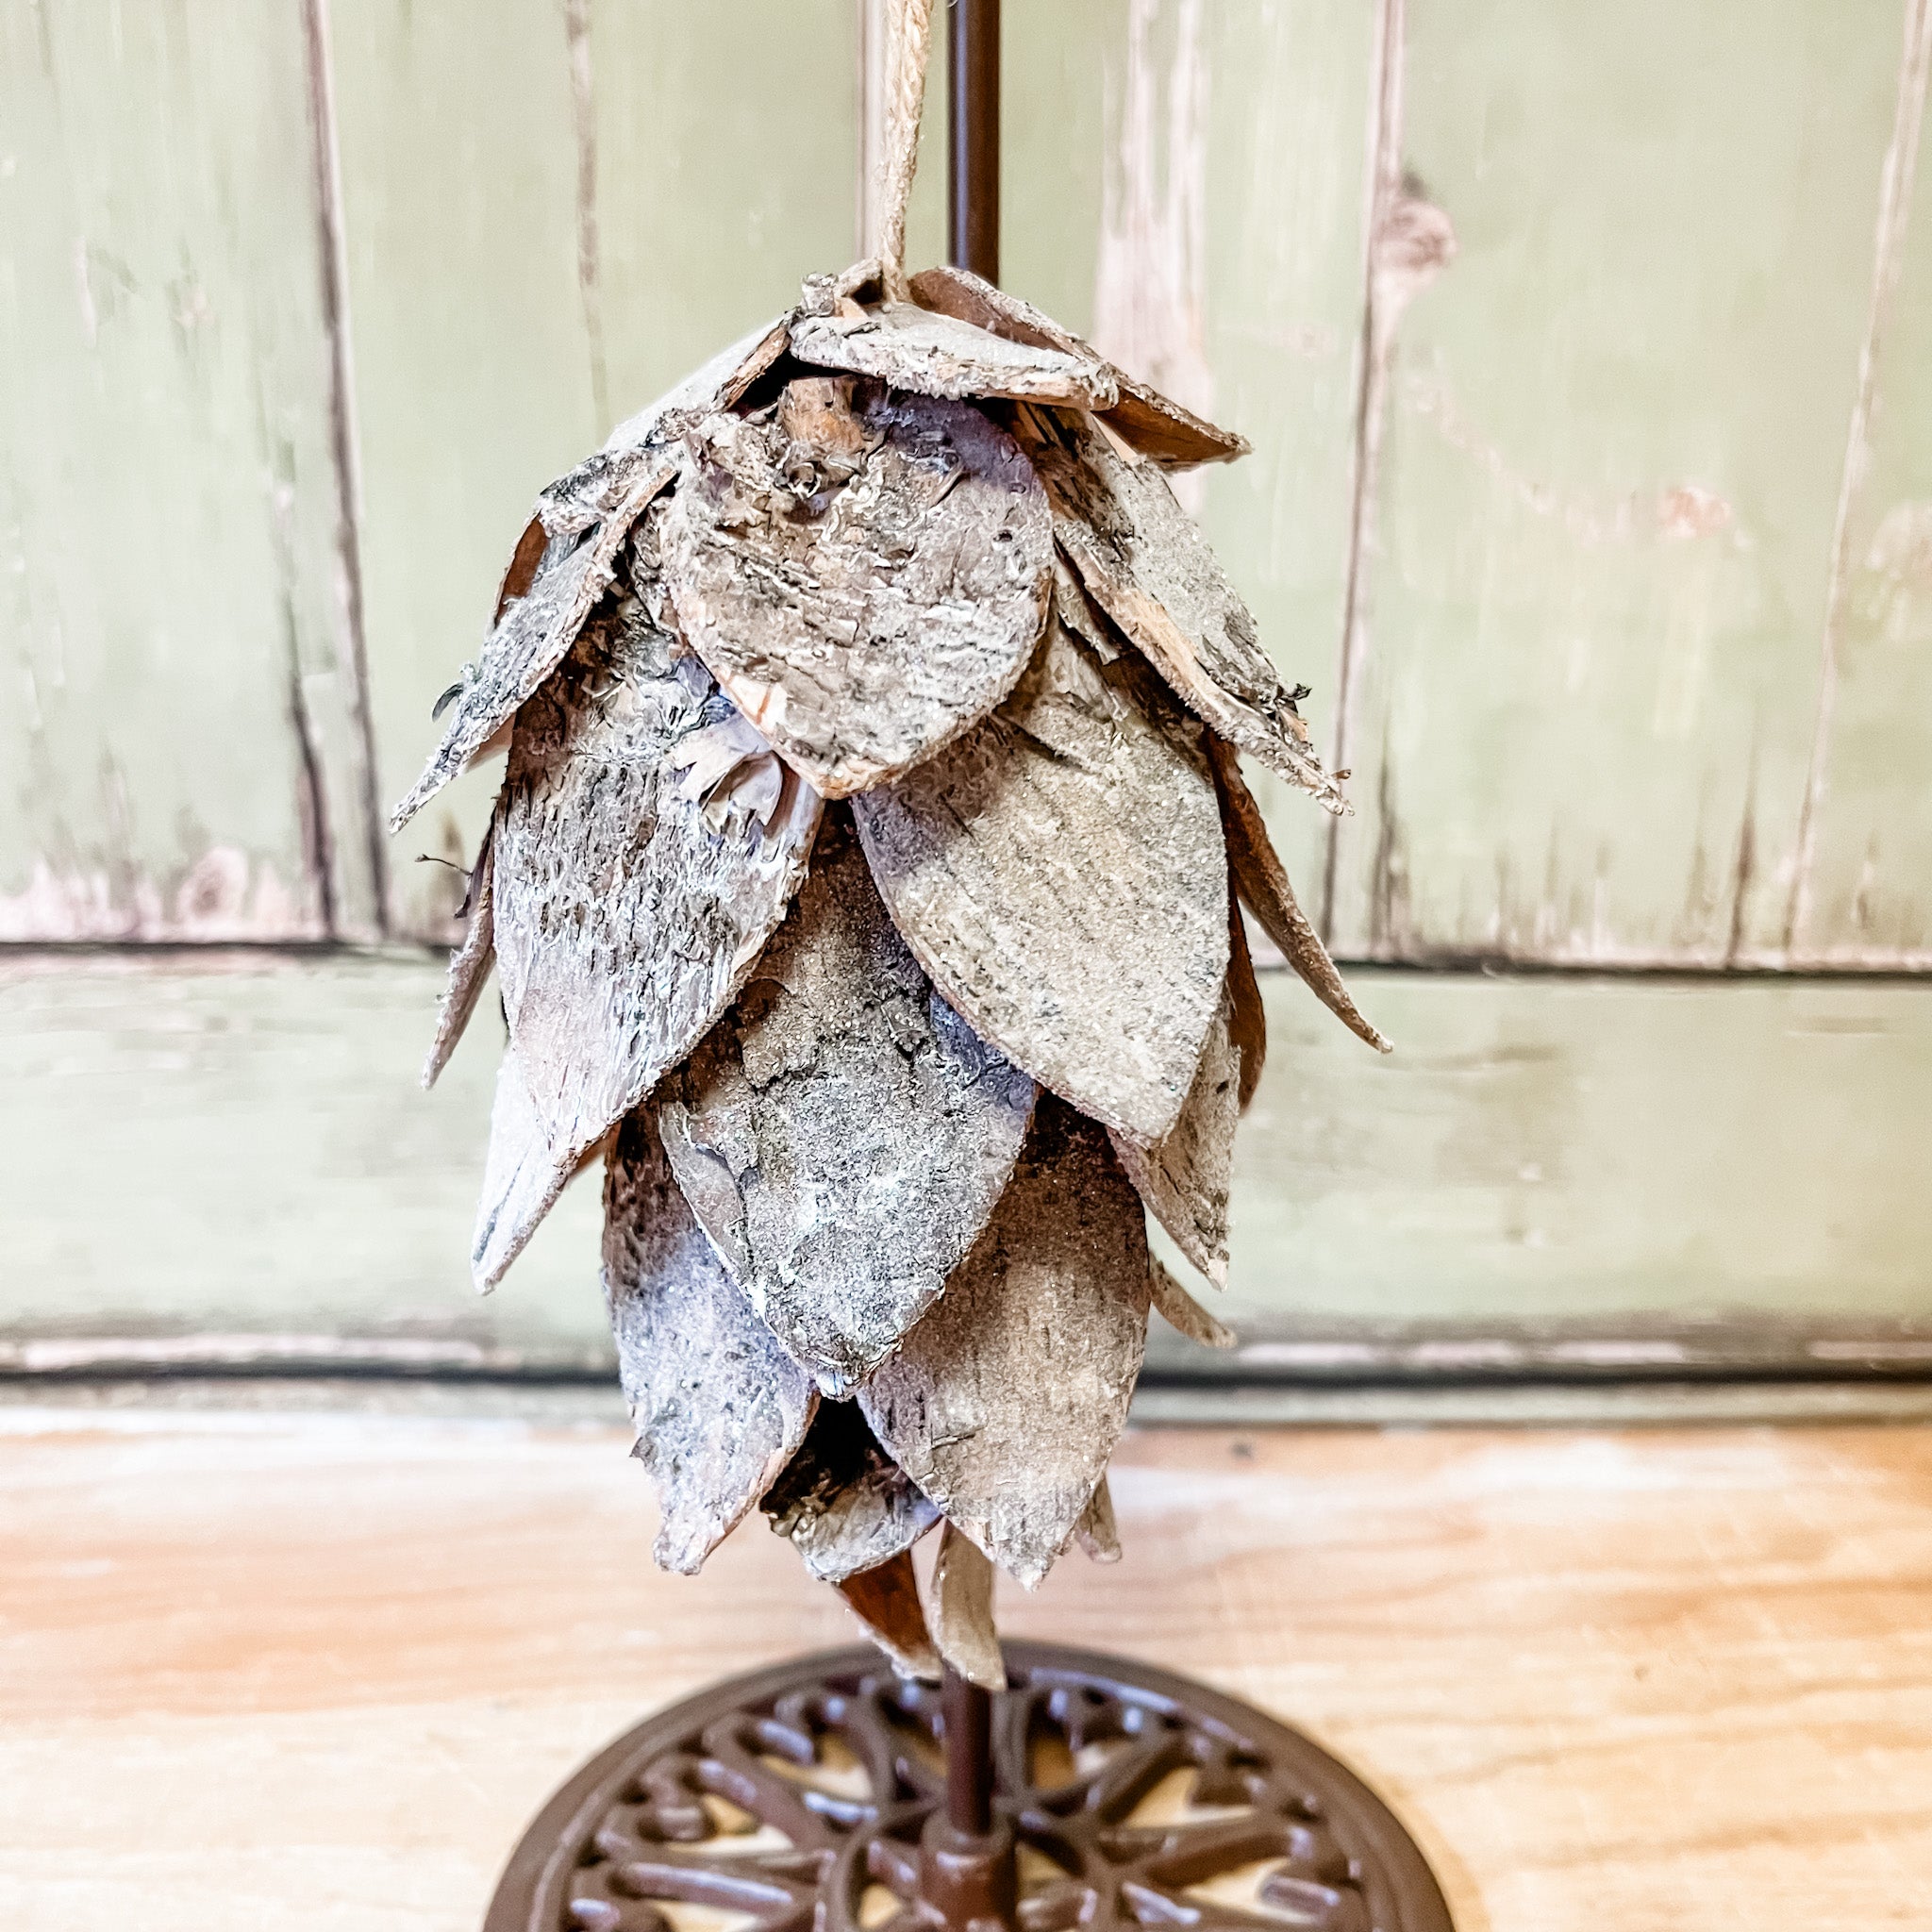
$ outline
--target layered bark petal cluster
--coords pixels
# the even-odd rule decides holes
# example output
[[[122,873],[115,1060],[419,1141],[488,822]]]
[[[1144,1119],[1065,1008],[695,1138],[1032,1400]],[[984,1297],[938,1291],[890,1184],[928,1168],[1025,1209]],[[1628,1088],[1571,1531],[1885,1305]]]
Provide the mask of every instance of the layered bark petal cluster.
[[[472,761],[508,751],[424,1078],[434,1081],[497,970],[508,1028],[472,1265],[479,1287],[497,1282],[573,1175],[605,1158],[604,1284],[638,1451],[660,1498],[659,1564],[689,1573],[757,1506],[906,1672],[998,1675],[991,1604],[994,1565],[1031,1587],[1074,1541],[1100,1561],[1120,1554],[1105,1474],[1141,1367],[1150,1309],[1210,1345],[1231,1336],[1149,1252],[1149,1210],[1204,1277],[1225,1283],[1233,1135],[1265,1054],[1265,1021],[1238,901],[1333,1011],[1379,1048],[1295,900],[1238,765],[1244,752],[1334,810],[1342,803],[1246,609],[1166,481],[1167,471],[1239,457],[1247,445],[1158,395],[1038,311],[959,270],[914,277],[911,303],[884,302],[872,264],[808,281],[797,308],[724,351],[542,493],[505,577],[493,630],[441,705],[443,736],[394,820],[398,826]],[[944,1537],[923,1592],[909,1552],[938,1524]]]

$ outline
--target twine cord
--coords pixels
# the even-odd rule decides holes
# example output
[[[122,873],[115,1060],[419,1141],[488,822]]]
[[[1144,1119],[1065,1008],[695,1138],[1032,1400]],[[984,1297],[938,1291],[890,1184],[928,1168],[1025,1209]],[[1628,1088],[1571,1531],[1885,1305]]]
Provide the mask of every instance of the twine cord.
[[[918,138],[924,102],[933,0],[889,0],[887,126],[878,201],[878,229],[872,251],[880,261],[885,293],[889,300],[905,301],[910,296],[905,270],[906,231],[910,194],[917,163]]]

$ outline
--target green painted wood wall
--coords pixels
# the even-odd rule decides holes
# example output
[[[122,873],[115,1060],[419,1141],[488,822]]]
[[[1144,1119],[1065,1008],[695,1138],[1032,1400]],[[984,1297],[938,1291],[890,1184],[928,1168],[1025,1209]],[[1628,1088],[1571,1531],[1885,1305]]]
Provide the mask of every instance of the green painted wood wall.
[[[1284,669],[1313,686],[1316,731],[1354,774],[1355,815],[1340,824],[1271,793],[1276,836],[1339,956],[1423,974],[1383,980],[1407,1072],[1356,1065],[1287,1016],[1279,1120],[1251,1138],[1240,1292],[1252,1323],[1508,1324],[1932,1318],[1916,1069],[1932,1024],[1932,156],[1923,141],[1932,0],[1018,0],[1006,10],[1006,280],[1256,444],[1255,458],[1188,486]],[[429,705],[475,646],[531,494],[645,398],[857,248],[869,0],[0,0],[0,942],[444,941],[466,859],[494,780],[473,774],[392,846],[378,826],[426,745]],[[114,962],[89,1078],[158,1079],[156,1106],[226,1124],[169,1188],[190,1222],[233,1212],[221,1138],[302,1109],[306,1046],[256,1095],[207,1001],[241,986],[325,1058],[333,966],[279,960],[262,984],[161,953]],[[16,1324],[71,1324],[80,1307],[236,1321],[276,1291],[211,1230],[203,1277],[44,1223],[37,1235]],[[84,1174],[89,1128],[28,1035],[47,1023],[37,971],[0,989],[0,1030],[37,1159]],[[1838,1106],[1862,1150],[1837,1204],[1800,1184],[1813,1158],[1753,1123]],[[302,1192],[376,1216],[361,1276],[409,1300],[430,1268],[393,1195]],[[429,997],[420,964],[391,949],[346,964],[355,1013],[413,1011]],[[941,61],[911,227],[915,258],[941,255]],[[408,1128],[368,1075],[347,1137],[361,1162]],[[131,1041],[142,1006],[182,1015],[176,1086]],[[1771,991],[1740,971],[1894,974],[1883,990]],[[1641,1229],[1620,1194],[1622,1136],[1665,1133],[1641,1185]],[[1808,1001],[1862,1046],[1840,1062],[1808,1047]],[[1457,977],[1475,966],[1577,974],[1559,983]],[[1707,976],[1696,998],[1629,976],[1661,970]],[[1293,1128],[1296,1067],[1323,1101]]]

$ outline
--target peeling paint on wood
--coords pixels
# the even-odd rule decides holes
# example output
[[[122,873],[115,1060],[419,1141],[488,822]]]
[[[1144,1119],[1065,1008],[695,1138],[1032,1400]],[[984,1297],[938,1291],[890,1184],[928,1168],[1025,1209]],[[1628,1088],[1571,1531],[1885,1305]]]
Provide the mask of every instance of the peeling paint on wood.
[[[1,327],[14,378],[0,386],[0,606],[7,641],[0,741],[0,931],[13,939],[182,941],[369,937],[379,931],[378,885],[362,802],[368,758],[339,516],[342,489],[330,386],[332,352],[321,217],[308,53],[300,8],[272,11],[217,0],[192,12],[15,8],[0,22]]]

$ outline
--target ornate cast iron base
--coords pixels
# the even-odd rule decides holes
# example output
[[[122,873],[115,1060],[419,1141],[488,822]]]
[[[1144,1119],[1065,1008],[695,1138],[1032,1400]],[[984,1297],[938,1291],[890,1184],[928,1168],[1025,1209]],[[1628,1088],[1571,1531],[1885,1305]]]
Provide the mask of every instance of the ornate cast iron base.
[[[1220,1932],[1453,1932],[1445,1903],[1419,1850],[1381,1802],[1351,1774],[1295,1731],[1196,1683],[1126,1660],[1049,1644],[1007,1645],[1011,1690],[994,1705],[992,1832],[964,1837],[947,1821],[941,1691],[896,1681],[871,1648],[824,1653],[723,1683],[645,1722],[588,1763],[547,1804],[512,1854],[483,1932],[990,1932],[1001,1923],[1025,1932],[1123,1932],[1129,1927],[1179,1926]]]

